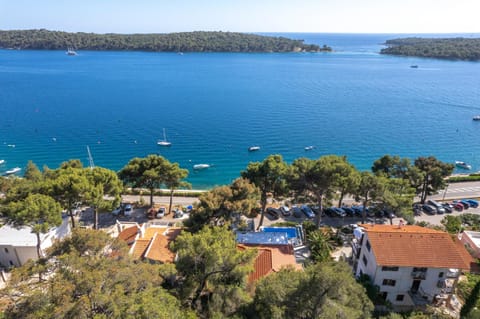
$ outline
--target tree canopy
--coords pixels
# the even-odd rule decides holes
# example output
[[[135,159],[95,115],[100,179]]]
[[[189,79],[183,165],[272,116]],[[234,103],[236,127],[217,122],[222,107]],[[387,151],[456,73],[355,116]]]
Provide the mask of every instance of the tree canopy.
[[[480,60],[480,38],[423,38],[413,37],[411,38],[401,38],[389,40],[386,41],[387,48],[381,50],[381,54],[387,54],[408,56],[429,57],[442,59],[461,60],[467,60],[476,61]]]
[[[22,30],[0,31],[0,48],[29,49],[58,50],[65,50],[69,47],[79,50],[145,51],[164,52],[285,52],[306,51],[310,52],[331,51],[332,49],[325,45],[321,47],[313,44],[305,44],[303,40],[294,40],[283,37],[276,37],[234,32],[207,32],[203,31],[163,34],[99,34],[78,32],[72,33],[40,29],[38,30]]]

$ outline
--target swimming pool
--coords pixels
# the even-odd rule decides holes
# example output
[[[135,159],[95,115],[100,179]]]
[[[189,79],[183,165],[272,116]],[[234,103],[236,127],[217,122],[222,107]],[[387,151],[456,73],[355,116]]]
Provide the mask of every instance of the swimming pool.
[[[262,231],[265,232],[271,232],[282,233],[286,233],[288,239],[293,238],[298,238],[297,229],[293,227],[262,227]]]

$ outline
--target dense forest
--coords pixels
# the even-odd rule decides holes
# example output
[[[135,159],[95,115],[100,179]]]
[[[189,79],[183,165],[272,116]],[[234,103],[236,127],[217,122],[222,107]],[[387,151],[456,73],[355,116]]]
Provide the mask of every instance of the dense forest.
[[[331,51],[331,47],[305,44],[303,40],[294,40],[283,37],[274,37],[251,34],[228,32],[202,32],[204,31],[163,34],[115,34],[71,33],[41,29],[39,30],[22,30],[0,31],[0,48],[11,49],[65,50],[70,47],[76,50],[97,50],[130,51],[177,52],[291,52],[304,51],[308,52]]]
[[[387,48],[381,50],[381,54],[386,54],[435,58],[444,59],[477,61],[480,60],[480,38],[400,38],[386,41]]]

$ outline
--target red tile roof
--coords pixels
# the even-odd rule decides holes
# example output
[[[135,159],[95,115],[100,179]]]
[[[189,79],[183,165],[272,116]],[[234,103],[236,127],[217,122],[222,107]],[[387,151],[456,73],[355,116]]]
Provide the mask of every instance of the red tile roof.
[[[125,241],[128,245],[132,245],[135,241],[135,239],[138,233],[139,229],[140,228],[136,225],[125,229],[119,234],[118,238]]]
[[[377,265],[384,266],[418,267],[437,268],[444,268],[469,269],[470,265],[465,258],[465,248],[457,245],[448,233],[418,226],[408,225],[370,225],[361,225],[367,233]]]
[[[286,245],[252,245],[240,244],[236,246],[240,249],[257,248],[258,252],[257,256],[254,262],[254,271],[248,276],[248,282],[251,283],[273,272],[277,272],[281,270],[281,268],[291,266],[295,269],[302,270],[302,265],[297,264],[291,248]]]

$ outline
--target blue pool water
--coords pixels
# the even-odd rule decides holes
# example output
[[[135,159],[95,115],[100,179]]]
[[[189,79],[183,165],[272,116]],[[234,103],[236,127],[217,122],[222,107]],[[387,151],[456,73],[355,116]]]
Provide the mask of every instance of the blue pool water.
[[[262,231],[265,232],[285,233],[286,233],[288,239],[295,238],[297,238],[297,232],[296,228],[290,227],[264,227],[263,226]]]
[[[302,156],[314,158],[327,154],[345,155],[358,169],[369,169],[374,160],[387,153],[413,158],[432,155],[449,162],[460,160],[470,163],[475,171],[480,169],[480,122],[472,122],[472,117],[480,113],[480,63],[388,56],[377,54],[385,40],[399,35],[297,34],[285,34],[289,37],[304,38],[306,42],[331,45],[336,51],[332,53],[243,54],[221,53],[194,53],[188,54],[132,52],[79,52],[79,56],[71,57],[60,51],[26,51],[0,50],[0,158],[7,161],[0,171],[17,166],[24,167],[30,158],[40,167],[47,165],[52,168],[69,159],[77,158],[88,164],[86,146],[89,145],[96,165],[118,170],[132,158],[157,153],[191,171],[188,180],[196,188],[206,188],[231,182],[250,161],[260,161],[270,154],[281,153],[288,162]],[[164,127],[172,147],[163,148],[156,145]],[[211,164],[210,168],[199,171],[192,170],[193,164]],[[259,152],[248,152],[247,148],[253,145],[262,146]],[[306,152],[304,146],[315,145],[313,150]],[[409,68],[415,64],[419,69]]]

